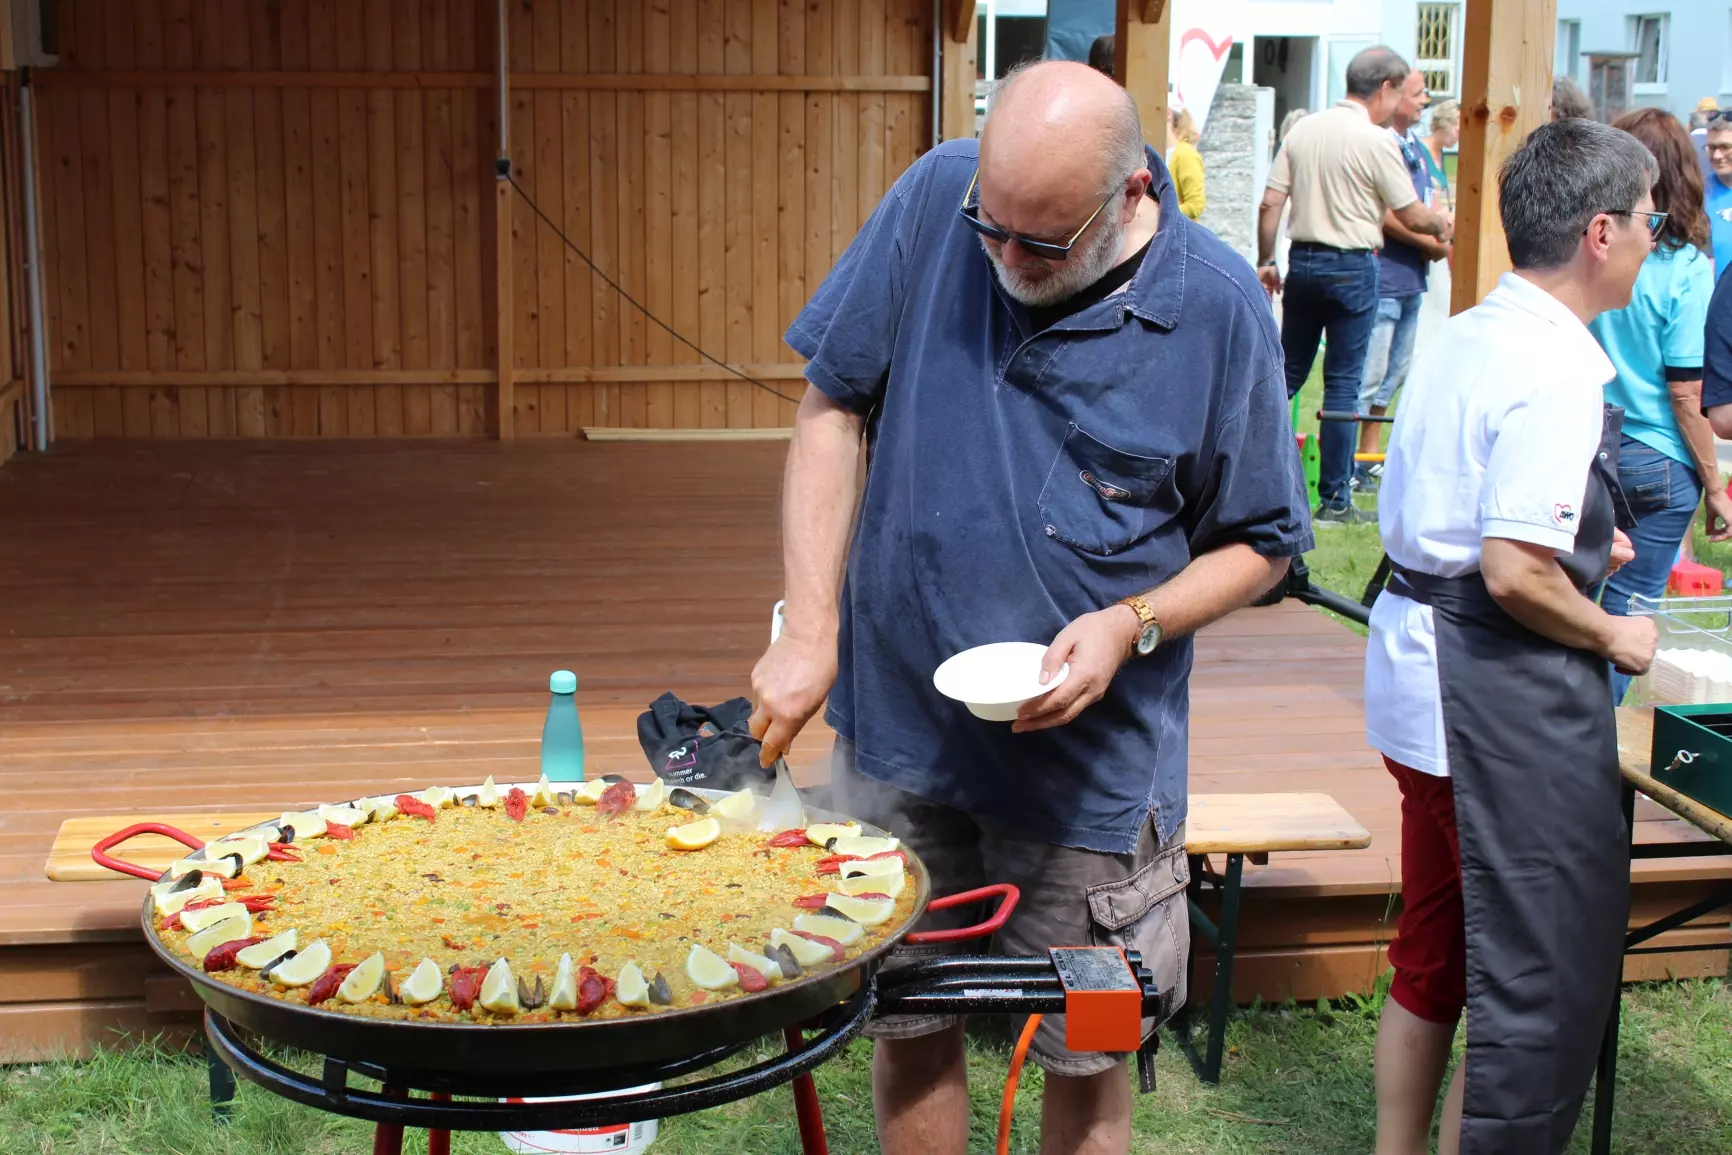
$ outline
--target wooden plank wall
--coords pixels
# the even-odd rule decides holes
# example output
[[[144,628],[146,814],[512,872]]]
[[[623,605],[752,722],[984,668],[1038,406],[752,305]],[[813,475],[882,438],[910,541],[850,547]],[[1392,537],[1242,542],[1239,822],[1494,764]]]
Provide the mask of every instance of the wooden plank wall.
[[[26,296],[24,292],[21,165],[18,73],[0,73],[0,465],[27,443],[27,425],[30,415],[27,381]]]
[[[493,209],[495,9],[492,0],[67,0],[60,5],[62,67],[39,75],[51,372],[59,437],[482,435],[498,375],[494,270],[509,261],[516,434],[567,434],[590,425],[670,428],[783,426],[793,407],[712,365],[625,303],[574,256],[522,198],[511,198],[510,253],[497,253]],[[780,334],[886,189],[929,141],[927,0],[510,0],[511,148],[517,182],[625,290],[702,348],[798,397],[799,366]]]

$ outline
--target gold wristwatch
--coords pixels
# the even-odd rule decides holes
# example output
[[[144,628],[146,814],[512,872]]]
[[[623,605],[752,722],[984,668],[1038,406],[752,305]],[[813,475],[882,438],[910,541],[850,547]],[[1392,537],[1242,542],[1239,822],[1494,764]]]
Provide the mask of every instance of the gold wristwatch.
[[[1162,636],[1162,628],[1153,610],[1144,598],[1138,595],[1133,595],[1123,599],[1118,603],[1129,607],[1135,612],[1141,624],[1140,629],[1133,642],[1131,656],[1140,657],[1146,656],[1154,651],[1159,644]]]

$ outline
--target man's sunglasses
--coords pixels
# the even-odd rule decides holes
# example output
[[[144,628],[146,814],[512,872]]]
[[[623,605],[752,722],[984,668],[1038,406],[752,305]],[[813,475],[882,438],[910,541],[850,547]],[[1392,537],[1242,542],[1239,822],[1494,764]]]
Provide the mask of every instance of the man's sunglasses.
[[[1647,218],[1647,226],[1651,239],[1657,239],[1670,213],[1665,212],[1635,210],[1607,210],[1609,215],[1625,215],[1633,217],[1642,216]]]
[[[1064,243],[1040,240],[1013,233],[980,218],[978,205],[970,205],[978,180],[978,168],[965,193],[959,212],[972,229],[984,237],[1002,243],[1014,240],[1029,253],[1052,261],[1061,261],[1067,258],[1076,242],[1100,214],[1120,193],[1116,191],[1108,195],[1076,232]]]

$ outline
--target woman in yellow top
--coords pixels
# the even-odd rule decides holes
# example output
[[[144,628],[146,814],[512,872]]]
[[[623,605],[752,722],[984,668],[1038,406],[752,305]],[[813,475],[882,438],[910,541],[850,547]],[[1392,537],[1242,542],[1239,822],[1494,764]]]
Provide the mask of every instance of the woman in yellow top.
[[[1196,222],[1203,214],[1206,203],[1204,168],[1202,159],[1196,147],[1199,135],[1194,122],[1187,110],[1180,109],[1176,114],[1170,106],[1167,111],[1167,133],[1170,146],[1168,165],[1179,199],[1181,212],[1188,218]]]

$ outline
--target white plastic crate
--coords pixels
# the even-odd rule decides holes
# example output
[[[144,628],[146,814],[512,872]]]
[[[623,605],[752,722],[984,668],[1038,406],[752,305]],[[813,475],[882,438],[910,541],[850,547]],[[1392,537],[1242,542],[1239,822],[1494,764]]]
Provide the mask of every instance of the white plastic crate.
[[[1659,633],[1657,656],[1648,674],[1634,680],[1623,705],[1732,703],[1732,595],[1693,598],[1681,597],[1646,598],[1639,596],[1631,598],[1630,615],[1652,617]]]

